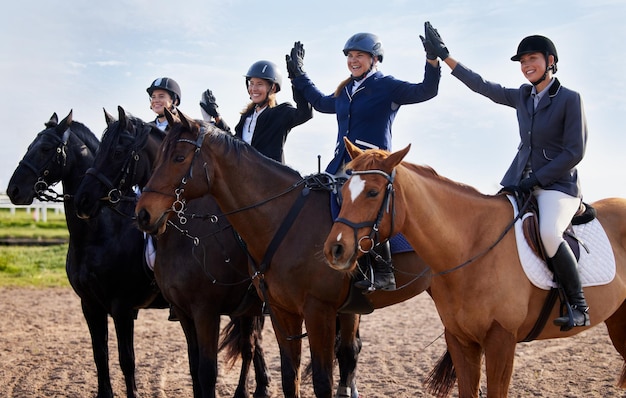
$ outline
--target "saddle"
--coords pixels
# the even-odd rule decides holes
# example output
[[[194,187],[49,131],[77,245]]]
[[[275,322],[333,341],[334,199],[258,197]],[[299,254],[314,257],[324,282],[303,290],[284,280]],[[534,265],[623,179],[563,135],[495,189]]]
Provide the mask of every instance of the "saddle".
[[[550,264],[544,250],[540,234],[539,225],[539,214],[538,205],[535,197],[531,195],[520,195],[519,192],[510,192],[503,190],[502,193],[511,194],[515,197],[517,201],[518,209],[524,212],[522,220],[522,230],[525,238],[530,247],[535,254],[550,266]],[[596,218],[596,210],[589,204],[582,202],[573,219],[563,234],[563,237],[572,250],[577,260],[580,260],[580,246],[585,247],[584,243],[577,238],[573,229],[573,225],[581,225],[590,222]]]

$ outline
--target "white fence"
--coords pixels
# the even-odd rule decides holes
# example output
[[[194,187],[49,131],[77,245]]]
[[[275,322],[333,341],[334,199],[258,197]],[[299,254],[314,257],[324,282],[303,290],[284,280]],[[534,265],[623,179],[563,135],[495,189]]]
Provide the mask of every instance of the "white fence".
[[[64,206],[62,202],[42,202],[36,199],[35,199],[31,205],[16,205],[12,204],[8,196],[3,192],[0,196],[0,209],[10,209],[11,214],[15,214],[17,209],[24,209],[29,214],[33,213],[33,219],[38,222],[47,222],[48,210],[54,211],[55,214],[64,213]]]

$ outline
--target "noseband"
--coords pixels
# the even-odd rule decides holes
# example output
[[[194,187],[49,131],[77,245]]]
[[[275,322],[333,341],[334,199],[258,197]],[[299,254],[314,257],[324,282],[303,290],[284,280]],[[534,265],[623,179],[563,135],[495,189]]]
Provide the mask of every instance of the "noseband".
[[[342,223],[352,228],[354,233],[355,244],[358,250],[363,253],[367,253],[373,250],[376,245],[382,243],[379,240],[379,227],[385,213],[391,213],[391,229],[389,235],[393,237],[395,209],[395,191],[393,187],[393,183],[396,171],[395,169],[389,174],[381,170],[372,170],[358,171],[346,170],[347,174],[351,176],[360,175],[369,175],[374,174],[383,176],[387,180],[387,184],[384,197],[376,217],[375,221],[368,221],[357,223],[341,217],[339,217],[334,221]],[[371,227],[369,235],[358,238],[357,234],[359,229],[369,227]],[[362,242],[370,242],[370,249],[364,251]]]

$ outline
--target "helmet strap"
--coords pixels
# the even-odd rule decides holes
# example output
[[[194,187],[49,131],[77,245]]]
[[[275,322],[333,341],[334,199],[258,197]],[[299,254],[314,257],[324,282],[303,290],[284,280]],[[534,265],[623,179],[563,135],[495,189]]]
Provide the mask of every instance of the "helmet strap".
[[[361,75],[356,77],[352,76],[352,80],[357,82],[362,80],[372,71],[374,64],[374,58],[372,54],[372,60],[369,69]]]
[[[536,81],[530,83],[534,86],[536,86],[543,82],[547,77],[549,71],[551,70],[555,71],[556,68],[554,64],[552,65],[548,65],[549,63],[549,55],[547,52],[545,55],[546,64],[546,68],[541,78]]]

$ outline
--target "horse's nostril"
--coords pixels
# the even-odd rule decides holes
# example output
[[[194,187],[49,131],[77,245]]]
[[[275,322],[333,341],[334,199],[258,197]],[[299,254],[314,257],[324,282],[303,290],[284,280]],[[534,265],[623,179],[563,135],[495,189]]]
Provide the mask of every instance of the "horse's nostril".
[[[339,244],[335,244],[334,246],[333,244],[332,251],[333,257],[336,259],[342,256],[343,252],[343,246]]]

